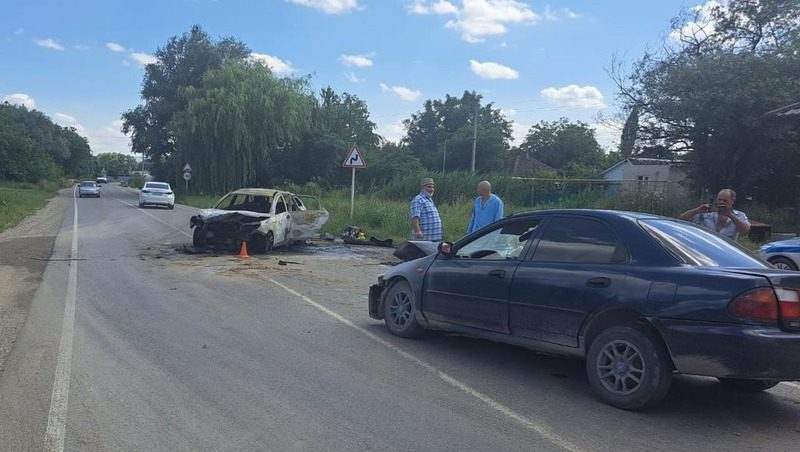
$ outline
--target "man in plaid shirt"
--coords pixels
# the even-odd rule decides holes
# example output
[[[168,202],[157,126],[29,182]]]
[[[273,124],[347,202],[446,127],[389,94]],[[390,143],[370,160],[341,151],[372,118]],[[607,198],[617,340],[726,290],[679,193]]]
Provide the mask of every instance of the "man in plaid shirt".
[[[410,213],[412,225],[412,240],[441,241],[443,236],[441,220],[437,209],[432,199],[433,194],[435,190],[435,185],[432,178],[424,178],[421,182],[421,190],[419,194],[411,200]]]

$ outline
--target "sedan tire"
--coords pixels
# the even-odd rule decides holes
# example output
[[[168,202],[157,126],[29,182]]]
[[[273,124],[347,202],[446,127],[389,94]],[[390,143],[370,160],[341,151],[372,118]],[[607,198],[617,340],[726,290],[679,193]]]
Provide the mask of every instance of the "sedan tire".
[[[775,386],[780,383],[780,381],[774,380],[753,380],[729,378],[718,378],[719,381],[726,386],[741,392],[754,393],[765,391]]]
[[[669,391],[672,378],[672,364],[666,348],[660,338],[653,332],[633,326],[611,327],[601,333],[591,344],[586,361],[588,379],[595,394],[608,404],[626,410],[639,410],[651,407],[662,401]]]
[[[388,329],[394,335],[407,338],[412,338],[421,336],[424,331],[424,327],[417,322],[414,308],[413,293],[409,285],[406,281],[397,281],[389,289],[383,301],[384,319]]]
[[[798,269],[797,265],[791,260],[785,257],[780,256],[776,256],[769,259],[769,262],[779,269],[786,270],[797,271]]]
[[[206,234],[205,229],[201,226],[196,226],[193,231],[192,242],[194,248],[202,249],[206,247]]]

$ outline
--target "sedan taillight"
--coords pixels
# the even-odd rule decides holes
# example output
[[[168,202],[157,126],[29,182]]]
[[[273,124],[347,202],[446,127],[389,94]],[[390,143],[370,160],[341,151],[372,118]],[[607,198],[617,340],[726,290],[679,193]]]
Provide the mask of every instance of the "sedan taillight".
[[[166,195],[171,195],[174,193],[170,191],[163,193]]]
[[[731,313],[737,317],[745,319],[764,321],[776,321],[780,319],[786,328],[800,329],[800,289],[793,289],[778,287],[774,289],[763,287],[748,291],[734,299],[729,306]]]

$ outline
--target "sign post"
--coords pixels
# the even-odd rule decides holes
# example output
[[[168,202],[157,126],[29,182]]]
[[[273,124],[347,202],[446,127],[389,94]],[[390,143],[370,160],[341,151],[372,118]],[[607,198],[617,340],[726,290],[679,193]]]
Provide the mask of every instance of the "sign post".
[[[347,156],[342,165],[345,168],[351,168],[352,172],[351,187],[351,198],[350,221],[352,222],[354,211],[355,180],[356,168],[361,169],[366,168],[366,164],[360,152],[358,147],[354,144]]]
[[[187,162],[183,169],[183,178],[185,181],[185,192],[188,196],[188,186],[189,182],[191,179],[192,175],[191,171],[192,171],[191,167]]]

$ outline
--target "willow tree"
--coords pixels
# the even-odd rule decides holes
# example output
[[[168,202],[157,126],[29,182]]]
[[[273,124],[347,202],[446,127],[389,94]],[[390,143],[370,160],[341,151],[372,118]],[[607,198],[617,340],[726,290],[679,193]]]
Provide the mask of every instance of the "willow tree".
[[[181,96],[185,99],[187,107],[173,118],[170,127],[175,137],[176,156],[173,160],[177,171],[187,162],[193,167],[193,187],[203,192],[218,193],[245,186],[264,186],[281,178],[280,169],[272,167],[273,157],[277,151],[296,142],[308,126],[313,99],[304,79],[277,78],[268,68],[253,62],[236,61],[227,63],[220,68],[207,72],[200,87],[188,87],[181,90]]]

